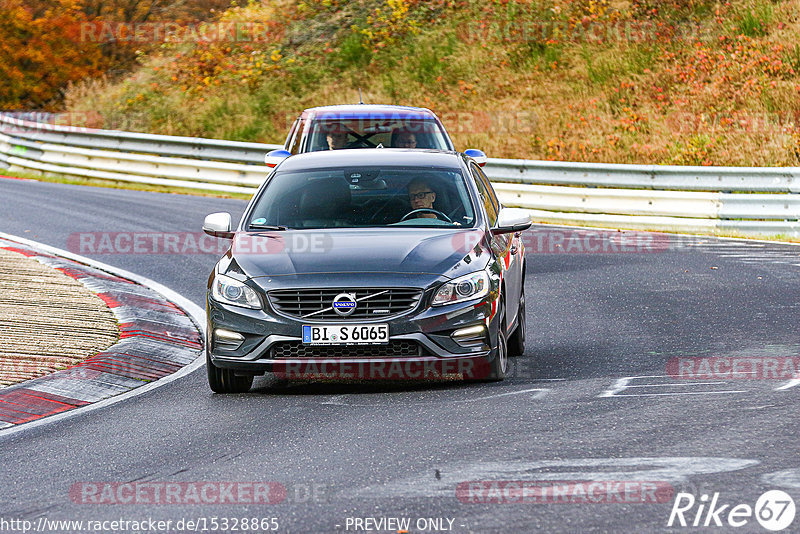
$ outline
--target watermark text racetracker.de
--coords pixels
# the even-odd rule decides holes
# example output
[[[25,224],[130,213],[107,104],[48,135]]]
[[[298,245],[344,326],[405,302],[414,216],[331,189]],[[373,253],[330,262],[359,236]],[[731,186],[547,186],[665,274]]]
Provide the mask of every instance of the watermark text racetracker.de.
[[[117,231],[113,232],[82,232],[70,234],[67,240],[67,249],[80,255],[94,254],[189,255],[200,254],[223,255],[231,246],[236,254],[259,254],[304,253],[317,254],[329,252],[336,246],[335,234],[325,232],[304,231],[288,232],[239,232],[232,241],[213,237],[202,232],[173,231],[169,232]],[[666,252],[676,245],[667,234],[630,231],[626,232],[568,229],[542,229],[522,233],[521,238],[527,252],[533,254],[641,254]],[[450,243],[454,251],[467,253],[476,245],[481,235],[474,233],[456,232]]]
[[[296,231],[275,231],[237,232],[232,240],[216,238],[199,231],[162,231],[156,232],[142,231],[79,232],[70,234],[67,239],[67,249],[77,254],[86,255],[186,255],[206,254],[220,256],[232,247],[234,254],[323,254],[335,249],[337,242],[335,232],[300,230]],[[548,228],[539,228],[522,232],[520,238],[527,254],[646,254],[663,253],[687,246],[686,239],[680,240],[669,235],[651,232]],[[469,253],[480,241],[482,232],[455,231],[449,244],[455,252]],[[345,246],[352,246],[348,240]]]
[[[569,43],[581,44],[590,43],[654,43],[683,40],[694,42],[701,41],[708,42],[714,38],[713,27],[694,23],[676,23],[666,24],[661,22],[648,20],[624,20],[592,21],[587,19],[577,22],[562,20],[539,20],[520,17],[517,21],[487,23],[480,19],[459,28],[459,37],[467,42],[488,43],[512,42],[519,43],[535,43],[548,46]]]
[[[540,128],[541,120],[534,111],[526,109],[503,108],[466,111],[447,111],[440,113],[439,117],[450,134],[464,134],[479,133],[499,135],[518,134],[534,135]],[[401,115],[395,112],[370,112],[359,118],[354,118],[349,114],[330,111],[325,111],[315,116],[316,126],[321,132],[337,131],[343,123],[352,131],[366,131],[374,128],[378,124],[402,124],[404,129],[415,134],[439,134],[440,128],[437,123],[429,120],[427,115],[419,114],[418,118],[405,114]],[[297,113],[287,113],[277,116],[277,120],[288,131],[297,119]]]
[[[297,503],[323,502],[327,499],[328,487],[322,484],[288,484],[272,481],[253,482],[225,481],[172,482],[160,481],[135,482],[89,481],[73,483],[69,490],[70,499],[74,504],[89,505],[264,505],[274,505],[288,502]]]
[[[800,378],[800,356],[751,356],[726,356],[724,357],[676,357],[668,360],[666,369],[668,374],[671,378],[688,380],[729,379],[770,380],[790,380]]]
[[[270,235],[241,233],[232,241],[216,238],[201,232],[82,232],[70,234],[67,241],[68,250],[81,255],[92,254],[190,255],[199,254],[222,255],[232,246],[235,254],[318,253],[325,253],[331,249],[331,238],[324,233],[310,232],[294,233],[283,235],[274,234]]]
[[[247,21],[189,22],[167,21],[145,22],[95,21],[81,22],[73,31],[79,34],[81,42],[106,43],[217,43],[273,42],[282,38],[285,33],[285,26],[276,22],[268,21]]]
[[[527,252],[541,254],[619,254],[658,253],[670,250],[672,243],[669,235],[656,233],[631,231],[625,232],[595,230],[548,229],[526,232],[521,235]]]
[[[633,480],[609,481],[540,480],[479,480],[460,482],[456,488],[456,497],[461,503],[468,504],[662,504],[670,502],[674,494],[673,486],[666,481],[637,481]]]

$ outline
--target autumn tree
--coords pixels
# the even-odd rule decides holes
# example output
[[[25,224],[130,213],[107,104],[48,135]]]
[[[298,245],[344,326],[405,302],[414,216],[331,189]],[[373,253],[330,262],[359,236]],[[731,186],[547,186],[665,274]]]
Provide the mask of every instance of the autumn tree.
[[[209,20],[229,4],[228,0],[0,0],[0,110],[24,109],[28,110],[57,109],[61,100],[63,90],[69,82],[100,75],[112,68],[119,75],[134,66],[135,51],[153,46],[159,43],[135,43],[111,40],[99,41],[85,38],[85,24],[120,23],[124,24],[165,21],[181,23]]]
[[[47,109],[60,98],[62,88],[70,81],[99,74],[105,69],[106,63],[96,43],[81,42],[79,28],[86,17],[73,0],[61,0],[38,12],[22,0],[0,0],[0,109]]]

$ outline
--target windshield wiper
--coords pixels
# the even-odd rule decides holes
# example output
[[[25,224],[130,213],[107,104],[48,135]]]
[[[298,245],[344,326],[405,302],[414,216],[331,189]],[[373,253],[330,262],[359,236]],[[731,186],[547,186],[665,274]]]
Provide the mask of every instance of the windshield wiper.
[[[250,223],[249,228],[263,230],[284,231],[289,229],[285,226],[274,225],[254,224]]]

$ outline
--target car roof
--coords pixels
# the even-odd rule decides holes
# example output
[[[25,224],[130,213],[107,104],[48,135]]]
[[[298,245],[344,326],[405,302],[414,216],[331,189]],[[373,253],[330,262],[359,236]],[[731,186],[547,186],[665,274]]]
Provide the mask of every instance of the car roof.
[[[368,167],[383,166],[414,167],[444,167],[454,169],[461,169],[462,155],[458,152],[427,149],[405,149],[395,148],[373,149],[358,148],[354,149],[328,150],[303,153],[286,158],[277,168],[280,172],[335,167],[360,166]]]
[[[315,107],[304,110],[300,116],[305,118],[312,116],[317,117],[321,115],[330,115],[329,119],[353,119],[390,117],[397,118],[437,119],[436,115],[430,110],[426,108],[388,105],[355,104],[353,105],[336,105]]]

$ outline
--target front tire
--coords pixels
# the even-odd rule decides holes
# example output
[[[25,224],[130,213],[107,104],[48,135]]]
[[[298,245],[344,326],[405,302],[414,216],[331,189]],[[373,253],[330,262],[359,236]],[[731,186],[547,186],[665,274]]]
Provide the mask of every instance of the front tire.
[[[508,341],[509,353],[510,356],[520,356],[524,354],[525,349],[526,327],[525,296],[523,287],[520,295],[519,306],[517,316],[517,326],[514,332],[510,337]]]
[[[486,379],[488,381],[503,381],[509,368],[508,351],[508,346],[505,331],[505,312],[502,317],[498,322],[498,336],[497,347],[493,358],[489,365],[489,373]]]
[[[253,380],[253,376],[236,376],[233,370],[220,368],[214,365],[210,357],[208,349],[206,351],[206,361],[208,381],[210,388],[216,393],[244,393],[250,390]]]

